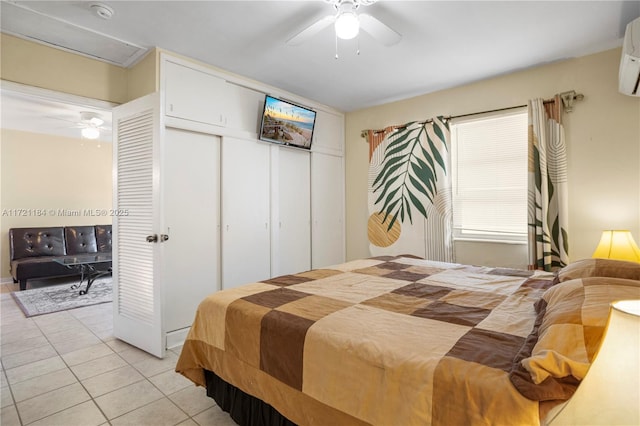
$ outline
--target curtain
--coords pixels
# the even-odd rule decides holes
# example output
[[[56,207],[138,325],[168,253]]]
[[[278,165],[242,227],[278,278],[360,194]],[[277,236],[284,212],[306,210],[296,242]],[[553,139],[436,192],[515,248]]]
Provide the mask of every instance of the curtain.
[[[431,260],[454,262],[452,227],[452,193],[450,157],[449,148],[450,144],[449,125],[441,116],[425,122],[413,122],[397,127],[390,127],[378,132],[368,131],[369,153],[368,192],[368,206],[369,210],[368,233],[371,254],[375,256],[389,254],[415,254]]]
[[[530,100],[528,104],[529,120],[529,132],[528,143],[529,147],[528,190],[528,227],[529,269],[556,270],[569,263],[568,230],[567,166],[565,136],[562,121],[563,108],[560,96],[556,95],[552,102],[545,102],[541,99]]]

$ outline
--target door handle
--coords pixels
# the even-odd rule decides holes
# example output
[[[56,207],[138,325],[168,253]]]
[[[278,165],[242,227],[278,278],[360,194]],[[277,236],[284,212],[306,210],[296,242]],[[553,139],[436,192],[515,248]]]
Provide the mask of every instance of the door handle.
[[[158,242],[158,236],[157,234],[153,234],[146,237],[146,241],[150,243],[153,243]]]

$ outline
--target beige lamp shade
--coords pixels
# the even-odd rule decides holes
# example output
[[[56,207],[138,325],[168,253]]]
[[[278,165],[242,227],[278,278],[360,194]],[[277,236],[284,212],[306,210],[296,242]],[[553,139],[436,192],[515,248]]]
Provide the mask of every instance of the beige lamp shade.
[[[640,300],[617,301],[611,305],[607,326],[601,346],[585,377],[579,385],[574,395],[558,410],[552,410],[545,422],[549,425],[640,425]]]
[[[634,240],[632,234],[627,230],[607,230],[602,233],[601,239],[597,247],[592,256],[592,258],[605,258],[640,262],[640,249]]]

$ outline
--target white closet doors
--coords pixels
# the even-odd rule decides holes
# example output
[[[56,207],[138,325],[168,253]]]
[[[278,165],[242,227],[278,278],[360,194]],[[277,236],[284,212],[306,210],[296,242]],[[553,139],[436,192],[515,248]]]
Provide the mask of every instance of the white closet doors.
[[[311,159],[311,181],[312,209],[311,213],[312,221],[312,267],[316,269],[344,262],[345,251],[344,244],[344,162],[342,157],[313,152]]]
[[[271,278],[270,228],[270,146],[255,140],[223,137],[221,154],[222,188],[222,289],[237,287],[244,284]]]
[[[272,198],[274,202],[272,208],[273,215],[272,252],[272,275],[277,276],[305,271],[311,269],[311,230],[310,213],[311,209],[310,164],[310,152],[292,148],[278,147],[272,147]]]
[[[167,307],[164,311],[165,330],[168,334],[189,327],[193,321],[195,308],[208,295],[220,289],[220,137],[177,129],[166,128],[164,140],[164,159],[162,173],[162,202],[163,228],[169,238],[163,245],[163,274],[165,303]]]

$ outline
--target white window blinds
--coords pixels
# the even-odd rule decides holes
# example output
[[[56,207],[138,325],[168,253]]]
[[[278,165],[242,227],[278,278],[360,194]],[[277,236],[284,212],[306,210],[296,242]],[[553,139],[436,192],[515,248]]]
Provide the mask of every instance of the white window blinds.
[[[459,239],[476,239],[502,241],[526,241],[527,229],[527,110],[523,109],[453,123],[451,128],[452,144],[454,228],[454,236]]]

